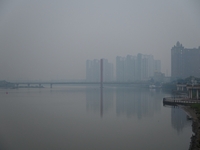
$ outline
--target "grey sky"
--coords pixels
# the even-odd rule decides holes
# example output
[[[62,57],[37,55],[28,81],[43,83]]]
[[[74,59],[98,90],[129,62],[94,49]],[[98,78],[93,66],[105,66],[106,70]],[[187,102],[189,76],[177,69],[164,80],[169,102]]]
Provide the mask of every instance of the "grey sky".
[[[28,80],[74,79],[80,79],[85,78],[85,61],[88,59],[95,59],[106,58],[111,62],[115,63],[115,56],[137,55],[137,53],[150,54],[154,55],[154,58],[162,60],[162,72],[170,74],[171,56],[170,52],[171,48],[179,40],[185,48],[191,48],[200,46],[200,0],[170,0],[166,1],[162,0],[97,0],[60,0],[56,1],[50,0],[2,0],[0,3],[0,79],[11,80],[21,79]]]

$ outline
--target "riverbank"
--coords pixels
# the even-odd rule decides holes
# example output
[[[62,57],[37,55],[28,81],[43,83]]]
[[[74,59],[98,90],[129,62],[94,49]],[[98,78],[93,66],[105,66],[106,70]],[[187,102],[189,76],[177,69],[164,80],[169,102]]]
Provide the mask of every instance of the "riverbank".
[[[190,145],[189,150],[200,150],[200,115],[195,109],[190,106],[182,106],[182,107],[190,116],[190,118],[191,116],[193,121],[192,124],[192,130],[194,134],[192,135]]]

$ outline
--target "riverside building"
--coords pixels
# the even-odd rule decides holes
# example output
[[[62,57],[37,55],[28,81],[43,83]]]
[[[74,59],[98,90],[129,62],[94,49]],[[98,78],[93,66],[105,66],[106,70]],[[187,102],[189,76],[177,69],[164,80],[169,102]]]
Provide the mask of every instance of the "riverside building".
[[[92,60],[87,60],[86,63],[86,81],[91,82],[100,82],[100,60],[96,59]],[[109,63],[107,59],[103,59],[103,80],[104,82],[108,82],[113,81],[114,76],[113,65],[112,63]]]
[[[173,79],[180,78],[185,78],[191,76],[200,77],[200,46],[197,50],[197,48],[184,48],[180,42],[177,42],[176,45],[173,46],[171,50],[171,76]]]
[[[160,72],[161,70],[161,61],[159,60],[154,60],[154,59],[153,55],[145,55],[140,53],[136,56],[128,55],[125,57],[117,56],[116,59],[116,81],[119,82],[128,82],[135,81],[148,80],[152,77],[153,77],[155,72]]]

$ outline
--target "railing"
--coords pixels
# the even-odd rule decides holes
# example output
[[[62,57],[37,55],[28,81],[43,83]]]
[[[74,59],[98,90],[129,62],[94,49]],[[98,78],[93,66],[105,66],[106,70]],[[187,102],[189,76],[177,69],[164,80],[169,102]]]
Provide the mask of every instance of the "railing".
[[[166,97],[168,98],[163,98],[163,103],[165,104],[169,103],[167,104],[187,104],[200,103],[200,100],[193,100],[188,98],[184,98],[183,96],[183,98],[179,97],[178,98],[177,100],[175,96],[175,98],[173,97]]]

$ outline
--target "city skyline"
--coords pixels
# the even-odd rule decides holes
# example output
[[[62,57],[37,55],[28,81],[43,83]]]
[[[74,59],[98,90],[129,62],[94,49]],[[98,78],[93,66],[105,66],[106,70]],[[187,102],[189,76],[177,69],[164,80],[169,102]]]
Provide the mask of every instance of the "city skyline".
[[[116,79],[117,81],[126,82],[140,80],[138,81],[145,80],[149,80],[154,77],[155,72],[161,72],[161,61],[159,60],[155,60],[153,55],[150,55],[138,53],[136,56],[128,55],[125,57],[117,56],[116,59]]]
[[[157,71],[157,73],[161,73],[161,61],[159,60],[155,60],[153,55],[150,55],[138,53],[137,55],[127,55],[126,57],[120,56],[116,56],[116,60],[114,64],[110,63],[108,59],[102,58],[103,62],[103,81],[108,82],[112,81],[123,82],[131,82],[136,81],[149,80],[154,77],[154,75]],[[100,66],[100,60],[98,59],[93,59],[91,60],[86,60],[86,81],[93,82],[99,82],[100,80],[100,73],[101,75]]]
[[[108,59],[110,63],[115,63],[116,56],[136,55],[140,53],[154,56],[154,59],[158,59],[162,61],[162,71],[167,76],[171,76],[171,48],[178,40],[186,47],[192,48],[200,46],[200,22],[199,18],[200,12],[200,1],[175,0],[171,1],[146,0],[142,1],[118,1],[112,0],[108,1],[104,0],[90,1],[91,0],[79,1],[45,1],[7,0],[1,0],[0,5],[0,80],[56,80],[60,79],[77,80],[84,79],[86,74],[85,71],[85,60],[93,58],[99,59],[104,58]]]

